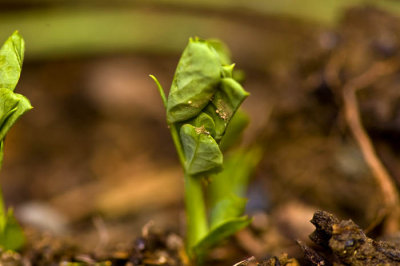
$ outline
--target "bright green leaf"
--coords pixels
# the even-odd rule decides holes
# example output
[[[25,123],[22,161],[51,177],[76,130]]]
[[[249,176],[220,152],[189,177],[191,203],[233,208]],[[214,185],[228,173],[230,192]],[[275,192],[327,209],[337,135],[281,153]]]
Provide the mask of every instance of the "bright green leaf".
[[[0,88],[6,88],[13,91],[17,84],[20,77],[24,55],[24,51],[25,45],[24,40],[16,30],[8,39],[0,49]]]
[[[206,111],[213,119],[215,123],[216,127],[216,133],[215,140],[220,141],[223,136],[228,125],[231,119],[245,98],[249,95],[238,82],[231,78],[223,78],[218,89],[213,98],[211,103],[207,106]]]
[[[233,194],[220,200],[212,207],[210,215],[210,228],[212,229],[217,227],[221,224],[233,218],[239,217],[243,214],[247,201],[247,199],[239,197]]]
[[[195,175],[213,172],[220,170],[223,162],[223,157],[218,145],[212,137],[205,131],[204,127],[197,128],[192,125],[188,124],[184,124],[180,130],[180,136],[183,147],[186,160],[186,172],[190,175]]]
[[[0,142],[4,139],[6,135],[9,130],[19,117],[32,108],[31,104],[30,104],[29,100],[22,95],[14,93],[10,90],[4,88],[0,88]]]
[[[189,120],[189,124],[193,125],[194,127],[204,129],[203,132],[212,136],[213,138],[215,135],[215,124],[212,118],[207,114],[203,112],[190,121]]]
[[[207,105],[217,89],[217,86],[220,80],[221,65],[217,52],[205,41],[197,39],[190,39],[188,44],[181,57],[176,70],[168,98],[167,109],[167,119],[169,123],[174,123],[191,119],[201,112],[203,108]]]
[[[203,238],[194,248],[194,253],[200,256],[206,252],[209,249],[216,245],[224,239],[234,234],[242,229],[246,227],[251,223],[251,219],[246,216],[241,217],[232,219],[225,222],[216,227],[209,232],[206,237]]]
[[[207,41],[217,52],[219,56],[221,64],[224,65],[230,65],[231,63],[231,54],[229,49],[226,44],[221,41],[217,39],[208,39]]]
[[[221,72],[222,78],[232,78],[233,74],[233,71],[235,64],[230,64],[232,65],[226,65],[222,66],[222,70]]]
[[[212,206],[216,205],[221,200],[228,198],[233,194],[239,197],[245,197],[248,184],[250,178],[261,159],[262,154],[260,148],[254,148],[246,150],[239,149],[234,151],[225,157],[223,168],[225,170],[211,176],[211,181],[208,187],[209,192],[210,204]]]
[[[243,213],[247,199],[245,199],[248,183],[250,178],[261,158],[261,152],[258,148],[254,148],[247,151],[237,150],[225,159],[223,166],[224,171],[218,173],[211,176],[211,181],[208,187],[208,194],[211,211],[210,214],[210,222],[212,228],[230,219],[238,217]]]
[[[219,144],[222,151],[224,151],[230,148],[236,144],[240,143],[240,140],[243,134],[244,129],[248,126],[250,120],[248,115],[243,111],[239,108],[232,118],[226,129],[225,133]]]

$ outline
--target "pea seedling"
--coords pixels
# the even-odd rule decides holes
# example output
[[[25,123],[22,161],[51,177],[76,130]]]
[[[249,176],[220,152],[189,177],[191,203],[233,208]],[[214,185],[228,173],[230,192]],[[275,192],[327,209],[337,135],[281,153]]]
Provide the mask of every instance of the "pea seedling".
[[[4,140],[7,133],[19,117],[32,108],[29,100],[22,95],[14,93],[14,90],[19,80],[24,56],[25,43],[23,39],[16,30],[8,39],[0,49],[0,167],[3,159]],[[24,236],[21,228],[14,217],[12,209],[6,210],[2,195],[0,189],[0,247],[7,250],[16,250],[22,247],[24,243]]]
[[[157,85],[166,110],[167,121],[184,173],[185,192],[184,192],[187,222],[186,250],[190,258],[199,262],[209,248],[248,225],[252,220],[246,216],[242,216],[246,202],[244,196],[252,163],[258,160],[259,152],[238,152],[223,164],[222,148],[230,143],[244,128],[246,117],[239,112],[235,115],[241,104],[249,94],[243,88],[233,77],[234,64],[231,64],[229,52],[224,44],[215,40],[202,40],[198,38],[191,38],[180,59],[167,98],[162,87],[155,77],[151,75]],[[204,188],[206,188],[207,204],[204,198]],[[234,130],[228,130],[233,126]]]

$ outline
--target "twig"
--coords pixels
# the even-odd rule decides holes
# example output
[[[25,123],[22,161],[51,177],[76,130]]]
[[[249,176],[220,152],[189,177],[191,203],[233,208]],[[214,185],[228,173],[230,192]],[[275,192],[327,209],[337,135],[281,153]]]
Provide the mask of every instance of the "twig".
[[[371,84],[381,77],[392,73],[397,70],[396,65],[389,61],[385,61],[383,62],[378,62],[371,66],[366,72],[344,84],[342,92],[344,104],[344,109],[346,121],[353,135],[361,150],[366,162],[378,184],[381,191],[385,207],[384,210],[383,215],[378,215],[378,221],[382,219],[386,216],[388,218],[388,222],[385,226],[386,233],[397,229],[398,225],[394,223],[389,223],[390,218],[397,219],[398,212],[397,208],[398,198],[399,196],[394,183],[377,154],[371,140],[368,135],[361,121],[359,108],[356,95],[357,90],[364,88]]]

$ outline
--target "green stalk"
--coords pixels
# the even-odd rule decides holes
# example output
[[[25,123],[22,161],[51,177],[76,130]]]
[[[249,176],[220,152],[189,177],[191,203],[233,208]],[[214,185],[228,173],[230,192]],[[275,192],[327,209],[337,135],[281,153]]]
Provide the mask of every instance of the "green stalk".
[[[200,177],[195,177],[185,174],[184,180],[185,186],[185,191],[184,195],[185,199],[186,214],[187,226],[187,251],[190,257],[193,258],[192,248],[204,237],[208,234],[208,229],[206,209],[203,192],[202,185]]]
[[[187,237],[186,246],[187,252],[190,258],[193,258],[192,248],[208,233],[208,226],[206,210],[206,206],[204,198],[202,185],[201,181],[201,177],[194,177],[190,175],[184,171],[184,197],[186,213],[187,230]],[[183,169],[185,169],[185,159],[184,154],[177,130],[176,125],[172,124],[169,124],[171,135],[177,151]]]
[[[179,158],[179,160],[183,168],[184,169],[185,169],[185,165],[186,163],[184,153],[180,140],[178,131],[176,125],[172,124],[168,124],[173,141]]]
[[[201,177],[194,177],[188,174],[184,171],[184,198],[186,211],[187,231],[187,245],[186,247],[189,257],[194,258],[191,250],[208,232],[208,228],[206,208],[201,180]],[[180,140],[178,131],[176,125],[167,122],[179,159],[183,169],[186,169],[186,162],[183,149]],[[164,107],[167,107],[167,99],[160,83],[153,75],[150,75],[157,85]]]

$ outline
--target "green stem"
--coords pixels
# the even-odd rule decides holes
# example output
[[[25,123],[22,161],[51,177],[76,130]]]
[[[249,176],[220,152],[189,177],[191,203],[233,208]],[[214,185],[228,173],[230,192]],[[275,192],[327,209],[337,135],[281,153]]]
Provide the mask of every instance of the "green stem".
[[[208,226],[206,209],[206,205],[204,199],[201,177],[195,177],[188,174],[184,171],[184,192],[184,198],[186,210],[187,230],[187,245],[186,245],[188,254],[192,259],[194,255],[192,251],[193,247],[208,233]],[[186,162],[182,145],[180,141],[178,130],[176,124],[172,124],[168,123],[172,138],[181,164],[184,170],[186,169]],[[167,99],[165,96],[164,90],[158,80],[152,75],[150,75],[157,85],[161,97],[165,108],[167,107]]]
[[[186,247],[189,257],[193,259],[195,254],[193,254],[193,248],[208,232],[208,226],[206,208],[201,181],[201,177],[195,177],[187,174],[185,170],[184,179],[184,197],[186,213],[187,230],[186,243]],[[176,125],[170,124],[170,130],[181,164],[184,170],[186,164],[183,150]]]
[[[180,162],[184,170],[186,167],[186,162],[183,149],[181,144],[178,132],[176,125],[172,124],[169,124],[170,132],[176,149],[179,159]]]
[[[185,173],[184,181],[185,185],[185,205],[186,209],[187,231],[187,250],[190,257],[193,258],[193,248],[201,239],[207,235],[208,231],[208,227],[206,209],[203,192],[201,181],[201,177],[194,177]]]

